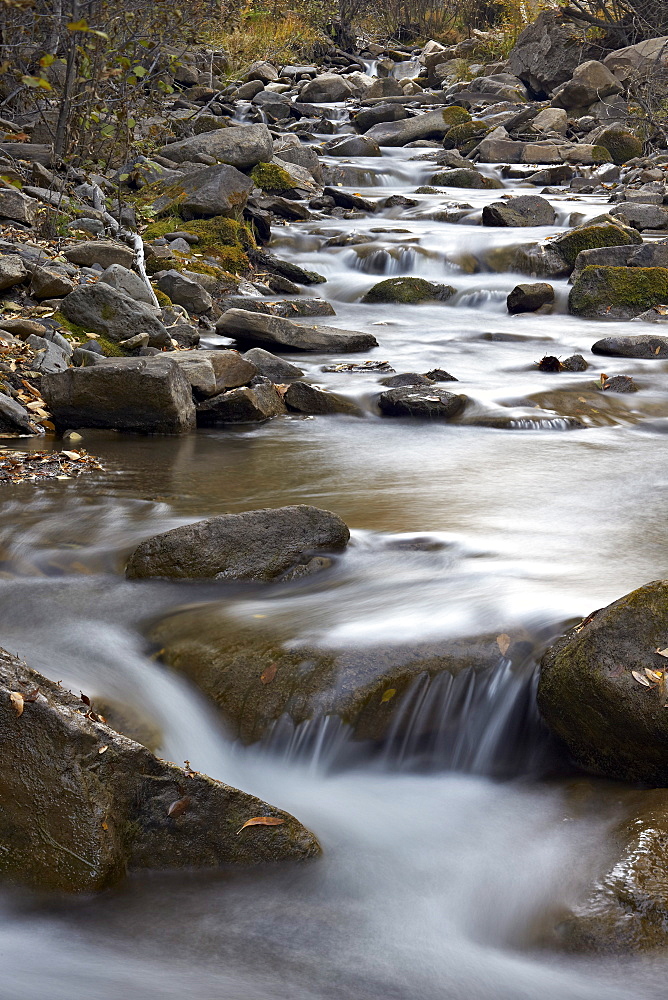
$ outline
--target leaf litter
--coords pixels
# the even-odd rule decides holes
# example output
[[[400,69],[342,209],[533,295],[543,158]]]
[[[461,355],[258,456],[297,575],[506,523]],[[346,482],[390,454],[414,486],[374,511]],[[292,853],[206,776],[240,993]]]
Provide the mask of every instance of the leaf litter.
[[[0,484],[13,485],[28,482],[36,482],[49,479],[65,480],[77,477],[82,474],[104,469],[99,460],[82,449],[78,451],[65,450],[59,451],[20,452],[0,446]]]

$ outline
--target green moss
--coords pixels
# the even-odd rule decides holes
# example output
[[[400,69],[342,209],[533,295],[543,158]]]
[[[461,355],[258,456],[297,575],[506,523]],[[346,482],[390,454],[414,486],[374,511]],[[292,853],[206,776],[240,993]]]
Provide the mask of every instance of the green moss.
[[[438,297],[442,297],[444,286],[437,285],[422,278],[408,277],[401,277],[387,279],[377,283],[363,296],[362,303],[402,303],[409,304],[432,300]]]
[[[479,143],[490,130],[490,127],[481,121],[470,120],[454,126],[448,130],[443,141],[443,145],[445,149],[450,149],[457,148],[464,155],[472,151],[475,146]]]
[[[445,123],[454,126],[460,125],[471,120],[471,114],[463,108],[455,105],[453,105],[443,109],[442,116]]]
[[[626,129],[608,128],[598,138],[597,145],[603,147],[608,150],[614,163],[620,165],[633,158],[641,156],[643,152],[643,141]]]
[[[568,264],[573,266],[578,255],[581,251],[604,247],[629,245],[636,242],[640,242],[640,238],[636,240],[622,228],[611,224],[586,226],[573,230],[558,237],[550,243],[551,247],[555,248]]]
[[[162,290],[155,288],[153,290],[159,305],[162,307],[169,308],[172,304],[171,300]]]
[[[590,265],[584,268],[574,284],[569,297],[569,309],[572,314],[588,317],[628,318],[641,313],[655,306],[668,301],[668,268],[615,267],[595,266]]]
[[[116,343],[103,335],[95,335],[91,337],[91,333],[78,324],[73,322],[65,317],[61,312],[55,312],[53,318],[59,325],[75,337],[80,345],[90,339],[95,339],[100,346],[107,357],[122,357],[127,356],[121,347]]]
[[[204,252],[209,258],[215,259],[223,270],[238,273],[249,271],[250,263],[246,251],[256,248],[256,243],[251,227],[246,223],[220,216],[215,216],[211,218],[185,221],[177,216],[173,215],[149,224],[143,234],[146,239],[155,239],[164,237],[168,233],[178,231],[189,233],[198,237],[198,242],[192,249],[198,253]],[[218,268],[179,255],[171,265],[160,259],[151,267],[147,261],[147,272],[152,273],[170,266],[180,270],[189,270],[218,277]]]
[[[592,150],[591,154],[594,163],[601,163],[612,162],[612,157],[609,151],[603,145],[597,144],[592,146]]]
[[[267,193],[278,193],[291,190],[294,186],[294,180],[287,171],[275,164],[262,162],[257,164],[251,173],[251,178],[257,186]]]

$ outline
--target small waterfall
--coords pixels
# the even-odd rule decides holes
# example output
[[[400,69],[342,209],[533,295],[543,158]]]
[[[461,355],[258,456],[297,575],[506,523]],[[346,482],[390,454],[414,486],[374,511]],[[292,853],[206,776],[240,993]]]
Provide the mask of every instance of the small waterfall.
[[[506,309],[507,291],[495,289],[479,289],[474,291],[465,292],[458,297],[456,301],[456,305],[466,308],[489,311],[498,311],[502,306],[505,313]]]
[[[308,762],[312,769],[342,769],[373,757],[383,769],[413,771],[453,771],[499,777],[511,777],[541,772],[549,768],[551,743],[540,719],[536,704],[537,671],[519,671],[504,657],[494,669],[482,673],[468,667],[456,676],[444,673],[432,678],[426,672],[416,678],[404,693],[389,730],[379,744],[355,741],[352,727],[333,715],[321,716],[295,724],[286,714],[277,720],[263,745],[266,750],[285,759]]]
[[[416,260],[416,251],[408,246],[394,249],[380,248],[364,255],[354,252],[353,261],[354,268],[367,274],[382,275],[398,275],[411,272],[414,268]]]

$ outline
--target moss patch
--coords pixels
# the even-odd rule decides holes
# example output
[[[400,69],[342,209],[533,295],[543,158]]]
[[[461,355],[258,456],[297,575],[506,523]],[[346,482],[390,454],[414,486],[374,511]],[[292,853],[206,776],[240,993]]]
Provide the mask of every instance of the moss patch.
[[[295,182],[288,172],[275,164],[261,162],[253,169],[250,176],[254,183],[264,191],[270,193],[278,193],[291,190],[295,187]]]
[[[66,318],[61,312],[55,312],[53,318],[60,326],[76,337],[80,344],[84,344],[87,340],[94,339],[98,343],[107,357],[123,357],[127,356],[126,352],[116,343],[103,335],[95,334],[93,335],[83,327]]]
[[[199,241],[193,248],[194,252],[203,252],[209,257],[215,259],[223,270],[238,273],[249,271],[250,263],[246,251],[256,248],[256,242],[249,224],[221,216],[215,216],[211,218],[186,221],[173,215],[151,223],[143,234],[146,239],[155,239],[163,237],[170,232],[181,231],[196,235]],[[185,258],[172,266],[178,270],[187,269],[217,276],[217,268]],[[162,259],[156,269],[161,271],[166,265]]]
[[[614,163],[620,165],[633,158],[641,156],[643,152],[643,141],[629,131],[617,128],[608,128],[598,138],[597,145],[603,147],[608,150]]]
[[[573,266],[580,251],[611,246],[623,246],[642,241],[639,239],[635,239],[622,228],[611,224],[603,224],[583,227],[564,234],[551,241],[550,246],[557,249],[559,253],[569,265]]]
[[[572,314],[587,317],[632,318],[652,307],[668,301],[668,268],[608,267],[591,265],[585,267],[577,279],[569,295],[569,309]]]
[[[463,108],[455,105],[443,109],[442,113],[443,121],[452,126],[456,126],[471,121],[471,114]]]
[[[365,303],[402,303],[409,304],[449,297],[446,291],[450,286],[438,285],[421,278],[411,277],[401,277],[383,280],[374,285],[361,300]],[[450,289],[450,294],[454,293],[454,289]]]
[[[490,131],[490,127],[481,121],[469,120],[469,121],[456,125],[448,130],[443,141],[443,145],[445,149],[452,149],[456,148],[465,155],[470,152],[484,137]]]

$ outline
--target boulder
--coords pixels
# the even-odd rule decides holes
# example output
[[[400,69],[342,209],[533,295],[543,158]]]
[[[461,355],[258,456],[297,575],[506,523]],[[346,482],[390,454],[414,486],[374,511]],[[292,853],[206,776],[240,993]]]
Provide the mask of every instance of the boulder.
[[[157,281],[158,288],[174,303],[182,306],[187,309],[189,313],[200,315],[211,310],[213,301],[209,293],[204,289],[200,283],[182,274],[178,271],[171,269],[160,274]]]
[[[246,385],[258,374],[259,370],[250,358],[245,358],[236,351],[231,349],[213,349],[211,350],[199,350],[191,356],[206,360],[212,365],[216,380],[216,388],[217,392]],[[162,356],[176,358],[184,356],[184,352],[169,352]]]
[[[105,283],[138,302],[142,302],[150,306],[156,305],[150,289],[138,274],[119,264],[111,264],[100,276],[99,281]]]
[[[261,376],[256,376],[248,387],[236,388],[220,393],[200,403],[197,409],[197,421],[200,426],[212,426],[233,423],[261,422],[287,412],[283,398],[272,381]]]
[[[273,382],[281,384],[301,377],[304,373],[302,369],[261,348],[252,348],[243,355],[244,359],[252,363],[260,374],[268,378]]]
[[[98,264],[105,268],[117,263],[127,269],[132,269],[135,261],[135,253],[130,247],[116,241],[107,239],[101,239],[81,242],[65,248],[62,252],[68,261],[79,266],[88,267]]]
[[[131,579],[154,577],[177,579],[201,579],[205,578],[270,581],[316,553],[341,551],[348,544],[350,533],[344,522],[331,512],[307,505],[297,505],[273,509],[264,509],[235,514],[225,514],[179,527],[145,540],[132,553],[126,566],[126,576]]]
[[[370,740],[380,747],[385,740],[402,739],[413,724],[412,736],[416,736],[415,725],[416,684],[421,695],[428,683],[439,676],[465,699],[475,682],[502,661],[496,634],[457,640],[374,645],[322,647],[296,636],[286,621],[279,625],[268,619],[242,623],[222,602],[185,610],[167,617],[154,628],[151,636],[164,662],[196,683],[215,703],[232,735],[249,744],[270,737],[280,719],[291,727],[335,715],[349,725],[355,740]],[[435,735],[443,720],[439,713],[423,713],[420,734],[426,740]],[[514,663],[526,654],[522,640],[511,634],[512,644],[505,653]]]
[[[195,425],[195,412],[190,384],[175,362],[159,355],[154,357],[109,359],[92,367],[70,368],[60,373],[42,376],[41,391],[56,427],[61,430],[82,427],[108,428],[145,433],[180,434],[192,430]]]
[[[602,146],[608,150],[614,164],[621,165],[631,159],[642,156],[643,150],[643,141],[634,134],[623,128],[610,127],[604,129],[597,135],[596,144]]]
[[[502,188],[503,184],[495,178],[490,178],[473,168],[453,168],[441,171],[431,177],[430,181],[432,185],[477,189],[493,189]]]
[[[507,307],[509,313],[514,314],[537,311],[543,307],[554,304],[554,288],[548,283],[539,282],[528,284],[520,284],[514,287],[507,297]]]
[[[354,352],[367,350],[378,345],[374,335],[350,331],[324,326],[317,327],[301,325],[280,317],[251,312],[246,310],[232,309],[225,312],[217,324],[218,331],[236,340],[240,343],[256,346],[264,345],[280,349],[298,351]]]
[[[203,356],[210,352],[190,351],[173,351],[162,353],[161,357],[170,359],[178,366],[190,385],[196,400],[205,399],[216,395],[220,390],[216,382],[216,374],[210,360]]]
[[[272,300],[249,295],[230,295],[220,302],[220,306],[224,311],[231,308],[236,308],[288,318],[335,315],[335,311],[328,301],[318,298],[301,297],[283,300]]]
[[[612,222],[582,226],[561,234],[550,241],[549,246],[550,250],[557,253],[569,267],[573,268],[579,253],[583,251],[597,248],[627,246],[642,243],[642,239],[633,229],[627,228],[624,224],[616,225]]]
[[[637,245],[632,244],[625,246],[599,248],[581,251],[576,258],[575,265],[571,278],[573,282],[584,268],[590,265],[642,267],[653,267],[668,268],[668,243],[648,243]]]
[[[40,890],[87,893],[104,889],[119,881],[127,871],[208,868],[308,859],[321,852],[315,837],[291,816],[254,797],[194,771],[158,759],[143,746],[111,729],[80,699],[3,650],[0,654],[0,728],[3,750],[0,768],[0,872],[5,879]],[[240,831],[247,819],[267,815],[281,822]]]
[[[587,266],[580,272],[569,294],[569,310],[571,314],[591,318],[630,319],[659,304],[668,302],[668,269],[660,268]]]
[[[319,389],[305,382],[293,381],[288,387],[283,397],[288,409],[300,413],[312,415],[325,415],[341,413],[360,417],[361,412],[358,406],[350,400],[337,394]]]
[[[21,257],[16,254],[9,254],[5,256],[0,256],[0,291],[8,289],[25,281],[28,275],[28,272]]]
[[[668,356],[668,337],[651,335],[632,335],[628,336],[616,336],[604,338],[596,342],[592,347],[592,352],[596,354],[617,357],[623,357],[653,360],[665,360]]]
[[[456,291],[453,286],[431,282],[421,278],[407,277],[386,279],[377,283],[364,295],[361,301],[365,303],[402,303],[413,304],[433,300],[447,301]]]
[[[621,220],[626,225],[634,228],[641,232],[648,229],[657,230],[663,230],[668,229],[668,210],[662,206],[629,201],[618,203],[610,211],[610,215]]]
[[[347,82],[344,77],[334,74],[323,74],[306,82],[301,88],[299,98],[300,102],[314,104],[329,103],[343,101],[352,96],[354,90]]]
[[[554,10],[547,10],[540,13],[537,19],[522,31],[509,55],[508,62],[509,71],[524,82],[536,98],[544,99],[559,85],[566,82],[586,56],[589,47],[585,40],[585,29],[576,27]]]
[[[366,130],[366,136],[373,139],[381,146],[398,147],[422,139],[433,139],[442,140],[452,125],[442,109],[429,112],[401,121],[395,121],[379,123]]]
[[[664,672],[667,660],[656,651],[665,648],[668,635],[668,580],[648,583],[601,610],[596,611],[560,639],[545,654],[542,660],[538,690],[538,702],[541,713],[548,726],[565,744],[574,760],[588,771],[616,779],[662,785],[668,784],[668,716]]]
[[[31,435],[38,433],[38,429],[34,422],[30,412],[14,399],[4,393],[0,392],[0,436]]]
[[[27,338],[26,342],[33,352],[33,358],[31,364],[32,370],[45,374],[65,371],[69,365],[69,355],[59,346],[51,341],[44,338],[32,335]]]
[[[359,156],[370,157],[378,157],[382,155],[377,141],[365,135],[343,136],[328,144],[325,151],[329,155],[334,156],[355,157]]]
[[[150,346],[158,348],[171,345],[169,335],[160,318],[159,310],[120,292],[108,284],[99,282],[78,286],[62,300],[61,310],[66,319],[87,331],[104,335],[114,342],[120,342],[142,333],[148,333]]]
[[[390,97],[403,97],[403,90],[398,80],[392,77],[377,78],[366,90],[363,95],[365,100],[376,99]]]
[[[272,254],[264,252],[258,252],[253,255],[253,261],[258,267],[271,273],[277,274],[291,282],[308,285],[326,282],[326,278],[316,272],[305,269],[296,264],[284,260]]]
[[[562,108],[567,110],[585,108],[594,103],[621,92],[623,88],[617,79],[604,64],[595,60],[589,60],[580,64],[574,71],[570,80],[565,83],[555,91],[552,100],[553,107]]]
[[[434,419],[448,419],[461,413],[466,404],[466,396],[458,395],[436,387],[412,387],[408,386],[388,390],[379,396],[378,403],[382,414],[386,416],[407,416]]]
[[[617,821],[612,831],[613,859],[591,881],[581,899],[565,913],[560,913],[550,945],[556,944],[572,953],[616,955],[666,947],[668,940],[668,891],[665,875],[668,864],[668,793],[663,789],[619,791],[615,798],[620,799],[624,817]],[[588,796],[585,789],[581,789],[585,794],[585,807]]]
[[[551,132],[561,134],[565,134],[568,126],[568,117],[566,112],[563,108],[548,107],[538,113],[531,121],[531,127],[540,132]]]
[[[236,218],[246,205],[247,199],[253,187],[253,182],[243,173],[231,164],[207,167],[188,174],[178,186],[178,191],[162,208],[163,212],[174,209],[179,211],[184,219],[208,218],[218,216]]]
[[[32,296],[39,301],[49,298],[61,298],[69,294],[75,287],[73,282],[65,275],[38,265],[32,270],[30,291]]]
[[[643,81],[661,74],[668,65],[668,36],[652,38],[614,51],[604,58],[604,63],[622,83],[626,83]]]
[[[363,108],[353,116],[352,120],[359,132],[365,133],[374,126],[382,123],[395,122],[407,119],[409,116],[408,112],[401,104],[395,103],[382,104],[382,103],[369,108]],[[390,81],[397,86],[396,81]]]
[[[550,226],[554,224],[556,216],[554,209],[547,199],[534,195],[524,195],[493,203],[483,206],[482,217],[482,225],[501,227],[509,227]]]
[[[38,201],[29,197],[17,188],[11,186],[0,188],[0,218],[11,220],[27,226],[32,226],[36,220],[38,210],[40,206]]]
[[[160,154],[173,162],[180,163],[188,161],[201,162],[199,158],[203,156],[212,157],[218,162],[228,164],[241,170],[250,169],[260,162],[270,160],[273,152],[273,139],[266,124],[254,124],[229,127],[206,132],[168,145],[159,150]]]
[[[273,64],[267,61],[257,61],[252,63],[246,72],[245,77],[247,81],[259,81],[265,84],[275,82],[279,79],[279,73]]]

